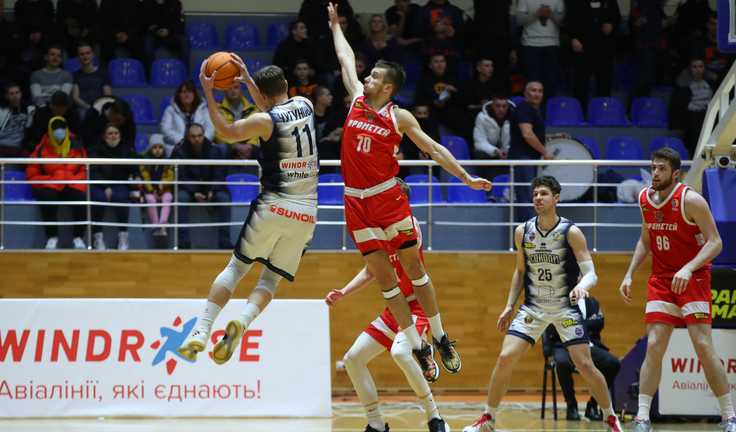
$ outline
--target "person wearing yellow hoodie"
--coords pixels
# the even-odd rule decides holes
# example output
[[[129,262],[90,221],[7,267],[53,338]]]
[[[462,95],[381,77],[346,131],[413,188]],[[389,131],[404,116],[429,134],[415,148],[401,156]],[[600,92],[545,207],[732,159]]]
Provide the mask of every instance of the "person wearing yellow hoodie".
[[[255,113],[261,111],[245,97],[242,92],[241,84],[239,82],[224,91],[224,97],[218,106],[219,110],[223,115],[226,121],[230,123],[246,118]],[[240,141],[234,141],[228,140],[215,131],[215,143],[227,145],[227,154],[229,158],[238,159],[256,159],[257,153],[258,139],[251,139]]]
[[[33,194],[37,201],[85,201],[87,187],[86,183],[52,183],[56,181],[87,180],[87,171],[84,164],[59,163],[57,164],[29,164],[26,169],[27,179],[32,181],[45,180],[50,183],[40,183],[32,185]],[[69,130],[67,122],[63,117],[55,116],[49,120],[47,133],[43,135],[40,141],[30,156],[34,158],[87,158],[87,153],[83,146]],[[40,208],[43,221],[49,223],[58,222],[58,205],[41,203]],[[45,226],[47,240],[46,249],[56,249],[58,245],[58,226],[53,224]],[[86,249],[86,245],[83,239],[85,225],[73,225],[73,245],[75,249]],[[71,205],[72,214],[75,221],[85,221],[86,207],[82,205]]]

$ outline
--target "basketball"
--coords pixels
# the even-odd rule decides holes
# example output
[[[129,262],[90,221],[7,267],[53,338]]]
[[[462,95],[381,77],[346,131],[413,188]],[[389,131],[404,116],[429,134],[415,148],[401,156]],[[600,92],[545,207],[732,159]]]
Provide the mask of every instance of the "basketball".
[[[210,78],[214,72],[217,72],[214,83],[214,88],[222,90],[232,87],[234,78],[238,77],[240,73],[238,66],[232,61],[230,53],[226,52],[217,52],[207,57],[205,69],[205,75]]]

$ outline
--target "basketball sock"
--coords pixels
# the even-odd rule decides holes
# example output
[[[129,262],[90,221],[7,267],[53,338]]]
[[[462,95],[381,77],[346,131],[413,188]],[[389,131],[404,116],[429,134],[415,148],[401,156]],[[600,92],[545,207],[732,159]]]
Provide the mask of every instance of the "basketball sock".
[[[433,393],[428,393],[426,396],[419,399],[422,406],[427,416],[428,422],[434,418],[440,418],[440,415],[432,394]]]
[[[259,307],[254,303],[248,302],[245,307],[243,312],[241,316],[241,321],[244,325],[244,329],[247,330],[249,326],[255,318],[259,315],[261,311]]]
[[[649,395],[642,394],[640,393],[638,397],[638,410],[636,418],[643,420],[650,420],[650,410],[651,402],[653,397]]]
[[[202,331],[208,334],[210,333],[213,324],[220,312],[221,312],[222,308],[214,302],[208,301],[205,308],[202,313],[199,319],[197,328]]]
[[[496,418],[496,414],[498,407],[492,407],[488,405],[485,406],[484,414],[488,414],[492,417],[491,418],[495,420]]]
[[[380,431],[385,431],[385,423],[383,419],[377,402],[376,402],[365,407],[366,415],[368,420],[368,424],[374,429]]]
[[[408,341],[413,350],[421,348],[422,342],[415,325],[412,325],[403,330],[406,335]]]
[[[428,318],[432,333],[432,337],[438,341],[440,341],[445,334],[442,324],[440,314],[437,314]]]
[[[725,395],[717,397],[721,412],[723,420],[726,420],[732,417],[736,416],[732,399],[730,393],[723,394]]]

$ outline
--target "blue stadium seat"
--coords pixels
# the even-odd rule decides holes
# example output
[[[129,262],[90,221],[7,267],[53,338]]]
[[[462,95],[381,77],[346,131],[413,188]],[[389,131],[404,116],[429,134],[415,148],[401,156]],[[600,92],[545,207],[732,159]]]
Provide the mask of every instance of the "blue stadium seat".
[[[450,182],[458,185],[454,185],[448,186],[447,193],[447,201],[451,203],[482,203],[487,202],[486,192],[472,189],[469,187],[463,184],[461,180],[455,177],[451,177]]]
[[[138,132],[136,136],[134,144],[136,153],[141,154],[141,155],[145,152],[148,147],[150,135],[149,134]]]
[[[605,145],[605,158],[613,160],[640,160],[644,159],[644,153],[640,142],[637,138],[629,136],[612,137]]]
[[[262,60],[249,58],[245,60],[246,65],[248,69],[249,73],[253,74],[260,69],[266,66]]]
[[[678,152],[680,156],[681,160],[690,160],[691,157],[683,142],[680,138],[671,136],[659,136],[652,139],[649,145],[650,154],[656,150],[665,147],[669,147]]]
[[[35,200],[32,193],[32,189],[30,184],[4,184],[4,201],[33,201]],[[4,174],[4,180],[22,181],[26,180],[26,175],[24,171],[16,170],[6,170]]]
[[[471,159],[469,147],[467,143],[464,138],[458,136],[448,135],[443,135],[440,139],[440,143],[449,150],[452,155],[459,160],[467,160]]]
[[[108,66],[108,71],[111,84],[114,87],[147,87],[143,65],[139,60],[128,58],[112,59]]]
[[[415,88],[421,76],[422,72],[422,66],[421,62],[416,61],[412,60],[408,60],[401,63],[405,71],[406,75],[405,87],[413,89]]]
[[[234,51],[254,49],[258,49],[260,46],[260,39],[257,28],[254,25],[247,22],[239,22],[241,23],[229,25],[226,29],[225,34],[225,45],[227,50]]]
[[[157,123],[157,120],[154,116],[151,101],[146,95],[126,95],[120,97],[130,104],[131,111],[133,112],[134,121],[138,124],[152,125]]]
[[[618,99],[610,97],[597,97],[591,99],[588,108],[588,121],[594,126],[607,126],[611,127],[630,126],[630,122],[626,119],[626,112],[624,106]]]
[[[632,120],[635,125],[639,127],[651,127],[666,128],[668,124],[667,108],[664,102],[660,98],[646,97],[642,97],[634,100],[632,104],[631,111]]]
[[[279,43],[290,35],[288,22],[277,22],[269,25],[267,31],[267,46],[270,50],[276,48]]]
[[[177,86],[187,79],[187,68],[181,60],[175,59],[160,59],[155,60],[151,68],[151,84],[155,87],[175,87]]]
[[[343,183],[344,181],[342,175],[335,173],[319,174],[318,187],[318,203],[326,205],[339,205],[343,203],[344,185],[334,186],[323,185],[326,184]]]
[[[427,175],[423,174],[416,174],[408,176],[404,179],[411,189],[410,200],[411,204],[420,204],[429,202],[429,188]],[[438,178],[433,176],[432,179],[433,184],[432,187],[432,202],[434,203],[443,201],[441,191]]]
[[[502,174],[493,178],[492,182],[493,186],[491,192],[492,199],[496,202],[507,202],[505,195],[507,190],[509,189],[509,185],[496,185],[499,183],[509,183],[511,177],[507,174]]]
[[[189,22],[186,27],[186,33],[188,37],[190,45],[192,49],[216,49],[218,46],[218,36],[216,28],[212,23],[201,21]]]
[[[240,173],[236,173],[226,176],[226,182],[236,182],[240,183],[253,182],[256,184],[246,184],[242,185],[232,184],[227,185],[231,195],[231,202],[245,202],[250,203],[259,195],[260,191],[258,182],[259,182],[258,176],[252,174]]]
[[[552,97],[547,101],[546,110],[546,123],[551,126],[586,126],[584,119],[582,109],[577,99],[570,97]]]
[[[64,70],[69,71],[67,72],[73,73],[77,71],[81,68],[81,65],[78,57],[73,57],[66,60],[63,65]],[[95,66],[99,66],[99,61],[96,57],[92,60]]]
[[[512,96],[508,99],[511,101],[517,106],[522,102],[525,100],[524,97],[525,96],[518,95],[516,96]]]
[[[588,150],[591,154],[594,159],[600,159],[600,153],[598,144],[594,138],[587,136],[582,135],[578,135],[573,138],[582,143]]]

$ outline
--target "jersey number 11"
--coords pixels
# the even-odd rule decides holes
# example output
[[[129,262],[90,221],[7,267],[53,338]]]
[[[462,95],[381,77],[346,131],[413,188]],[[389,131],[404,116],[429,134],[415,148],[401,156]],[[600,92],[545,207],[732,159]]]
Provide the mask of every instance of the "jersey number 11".
[[[297,157],[302,157],[303,155],[301,139],[301,135],[302,135],[299,131],[298,127],[295,127],[292,133],[296,140],[297,146]],[[306,134],[308,139],[309,145],[309,155],[314,154],[313,147],[313,140],[311,131],[308,124],[303,127],[302,133]]]

